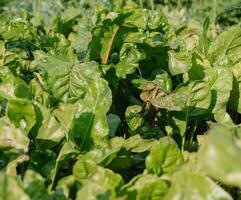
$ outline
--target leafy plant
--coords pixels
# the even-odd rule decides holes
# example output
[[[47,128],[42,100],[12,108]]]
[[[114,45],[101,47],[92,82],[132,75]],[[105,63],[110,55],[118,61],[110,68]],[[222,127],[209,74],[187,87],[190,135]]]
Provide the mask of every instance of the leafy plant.
[[[239,25],[240,11],[239,1],[203,1],[181,0],[176,1],[154,0],[83,0],[48,0],[22,1],[12,0],[0,2],[0,174],[0,199],[34,199],[61,200],[74,199],[147,200],[152,199],[177,200],[237,199],[241,199],[241,145],[240,141],[241,103],[241,29]]]

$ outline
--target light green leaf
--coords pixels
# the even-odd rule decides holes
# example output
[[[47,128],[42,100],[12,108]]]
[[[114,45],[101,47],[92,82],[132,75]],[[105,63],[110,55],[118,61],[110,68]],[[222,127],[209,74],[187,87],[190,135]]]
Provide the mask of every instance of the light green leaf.
[[[155,200],[159,199],[159,200],[163,199],[167,192],[169,187],[169,183],[161,178],[158,177],[154,175],[150,175],[148,174],[146,175],[140,175],[133,178],[130,182],[123,186],[122,190],[124,194],[123,195],[126,199],[131,200],[131,199],[142,200],[151,200],[149,199]]]
[[[88,54],[90,55],[88,55],[91,60],[101,60],[101,63],[104,64],[108,64],[110,55],[113,48],[114,47],[117,34],[120,29],[120,27],[116,24],[109,20],[105,20],[102,26],[97,26],[92,32],[92,39],[89,45]]]
[[[215,66],[231,66],[235,64],[240,61],[241,58],[240,54],[241,46],[241,28],[237,26],[235,26],[220,34],[212,44],[208,52],[210,62]]]
[[[81,182],[83,185],[79,190],[77,193],[77,200],[81,200],[84,195],[85,199],[95,199],[98,197],[100,198],[115,199],[117,195],[116,192],[117,189],[120,188],[123,183],[123,181],[120,175],[116,174],[110,170],[96,165],[93,161],[85,161],[79,160],[75,165],[73,171],[73,173],[77,180]]]
[[[32,40],[36,37],[37,34],[36,31],[32,25],[27,21],[21,18],[17,18],[10,21],[10,22],[1,34],[5,40],[18,40],[20,39],[25,40],[23,39],[31,41]]]
[[[14,178],[12,176],[8,176],[2,172],[0,174],[0,199],[7,200],[17,200],[15,199],[24,200],[29,200],[31,199],[25,192],[23,188],[19,182]]]
[[[52,170],[51,171],[50,176],[49,174],[48,179],[50,182],[50,186],[49,184],[48,189],[50,192],[53,188],[57,174],[58,170],[61,165],[61,162],[65,160],[65,159],[67,160],[73,157],[74,159],[79,152],[78,150],[74,148],[74,145],[69,142],[65,142],[61,149],[57,158],[54,166]]]
[[[199,43],[197,47],[197,49],[201,52],[202,52],[203,55],[207,56],[209,48],[210,48],[210,40],[208,36],[208,32],[210,21],[209,17],[207,17],[204,21],[203,26],[203,30],[199,38]]]
[[[212,94],[210,84],[204,81],[195,81],[190,85],[190,89],[188,101],[187,106],[189,108],[188,115],[191,116],[200,116],[200,115],[209,113],[212,105],[211,106],[212,100]]]
[[[57,118],[61,125],[64,128],[66,135],[71,127],[71,124],[75,116],[76,111],[77,107],[76,105],[72,104],[60,104],[58,108],[54,110],[53,111],[53,115]]]
[[[127,150],[132,152],[139,153],[148,151],[152,150],[150,149],[157,144],[157,141],[153,139],[142,139],[140,135],[136,135],[127,139],[123,145],[123,147]]]
[[[33,95],[33,99],[37,102],[47,107],[49,107],[51,102],[50,95],[43,87],[40,83],[39,80],[38,81],[36,77],[35,79],[33,79],[30,83],[30,85],[31,91]]]
[[[213,178],[222,182],[226,184],[236,186],[241,188],[241,160],[239,159],[241,155],[241,146],[236,142],[235,137],[236,131],[240,133],[240,129],[235,130],[222,127],[223,126],[219,126],[212,129],[208,132],[208,136],[204,139],[205,141],[201,147],[199,154],[199,164],[202,170],[206,173]]]
[[[18,150],[21,151],[27,152],[28,150],[29,140],[23,130],[14,126],[7,117],[3,117],[1,118],[0,119],[0,128],[1,126],[0,133],[0,147],[1,149],[6,148],[13,148]]]
[[[132,132],[137,130],[144,122],[144,120],[142,116],[141,115],[142,107],[138,105],[135,105],[127,107],[125,114],[126,119],[127,121],[127,123],[129,127]]]
[[[74,121],[71,126],[70,135],[80,146],[86,145],[90,148],[91,142],[94,138],[95,141],[108,135],[108,126],[106,116],[106,114],[110,107],[112,99],[111,90],[110,90],[106,81],[100,77],[100,73],[96,64],[97,63],[91,63],[73,64],[69,62],[61,60],[60,58],[56,58],[50,57],[48,61],[40,66],[43,68],[44,78],[47,84],[47,88],[52,95],[61,102],[72,103],[76,105],[76,112]]]
[[[139,61],[143,60],[145,58],[145,54],[137,49],[136,45],[126,43],[123,46],[120,53],[120,62],[116,65],[114,65],[115,70],[116,68],[116,73],[118,77],[122,78],[126,78],[126,75],[133,73],[139,66]]]
[[[241,93],[240,95],[241,87],[241,62],[235,65],[231,68],[230,69],[232,72],[234,76],[233,81],[233,89],[231,93],[229,105],[232,109],[240,113],[241,113]]]
[[[191,68],[191,57],[186,52],[185,54],[182,52],[169,51],[168,53],[169,59],[169,68],[170,72],[173,76],[185,73],[186,72]]]
[[[75,65],[67,60],[63,59],[60,57],[48,57],[46,61],[39,66],[40,69],[42,69],[42,75],[43,81],[45,81],[46,87],[51,95],[55,98],[64,102],[75,102],[84,97],[85,93],[85,91],[83,91],[83,86],[81,86],[81,79],[83,78],[79,72],[81,70],[81,66],[79,65]]]
[[[66,197],[68,197],[70,193],[70,189],[73,185],[74,187],[75,181],[75,177],[72,175],[68,175],[70,176],[66,176],[60,179],[58,182],[57,188],[60,188],[63,192]]]
[[[205,76],[202,81],[198,81],[190,82],[188,86],[182,86],[178,88],[173,92],[168,95],[156,98],[151,99],[152,105],[158,108],[162,108],[166,109],[170,111],[182,111],[186,113],[188,108],[188,116],[198,116],[212,112],[214,116],[217,121],[223,123],[232,124],[232,121],[230,117],[226,112],[227,105],[229,100],[232,89],[233,83],[233,76],[231,71],[226,68],[209,68],[204,71],[205,72]]]
[[[168,29],[168,22],[165,16],[160,12],[155,11],[151,11],[147,9],[134,9],[134,11],[128,13],[130,14],[125,18],[124,22],[124,26],[130,26],[145,30],[145,29],[154,30],[162,32],[166,32]]]
[[[65,136],[66,133],[67,135],[67,131],[64,128],[64,122],[62,125],[62,121],[57,118],[57,113],[60,112],[61,108],[57,108],[53,110],[49,109],[46,107],[42,105],[35,102],[36,118],[36,124],[34,127],[31,132],[32,137],[35,138],[37,143],[38,147],[43,149],[47,148],[51,148],[58,144]],[[64,113],[67,115],[68,113],[69,112]],[[56,111],[56,116],[55,114]]]
[[[176,143],[172,138],[167,136],[168,137],[165,137],[161,138],[157,144],[153,146],[149,155],[147,156],[146,161],[146,168],[148,172],[153,173],[159,176],[160,175],[167,173],[169,174],[174,172],[174,171],[178,169],[183,160],[182,156],[177,144]]]
[[[10,159],[5,169],[6,174],[13,176],[16,176],[17,174],[17,169],[18,165],[24,162],[29,161],[29,156],[25,154],[22,154],[21,150],[20,153],[20,154],[16,156],[12,156],[14,157]]]
[[[50,148],[56,145],[65,137],[65,133],[61,124],[56,120],[55,116],[50,113],[47,113],[49,114],[44,116],[44,121],[42,121],[42,125],[41,126],[38,130],[38,135],[37,133],[36,139],[38,140],[38,144],[40,148]]]
[[[9,69],[5,66],[6,67],[0,67],[0,98],[5,98],[7,99],[17,97],[22,98],[31,99],[31,93],[27,85],[23,80],[19,78],[14,76]]]
[[[44,199],[44,198],[48,199],[48,194],[45,188],[44,182],[45,182],[44,178],[39,174],[32,170],[27,170],[24,175],[23,182],[23,183],[25,190],[27,193],[31,198],[32,199]]]
[[[91,176],[92,173],[96,171],[98,166],[96,164],[94,161],[85,159],[85,160],[80,159],[80,160],[77,161],[74,166],[73,170],[73,174],[77,180],[81,182],[82,181],[90,176]]]
[[[15,124],[16,127],[25,130],[26,134],[28,134],[32,127],[35,125],[36,121],[36,116],[33,104],[30,101],[22,99],[10,99],[8,100],[7,109],[7,115],[11,121]]]
[[[211,199],[214,200],[232,200],[232,197],[227,193],[219,186],[209,178],[197,173],[193,172],[180,172],[178,173],[173,175],[172,179],[172,183],[167,195],[164,199],[167,200],[172,200],[176,199],[181,200],[198,200],[196,199],[203,200]]]
[[[172,87],[172,82],[171,78],[167,72],[163,72],[160,74],[156,75],[155,80],[153,82],[159,85],[160,85],[161,89],[163,89],[166,93],[170,93],[172,91],[173,85]]]
[[[214,113],[214,116],[217,122],[221,123],[232,124],[232,121],[230,117],[226,112],[227,104],[228,103],[233,86],[233,76],[231,71],[225,68],[210,68],[205,70],[206,77],[205,75],[204,79],[210,86],[210,87],[212,94],[212,103],[215,104],[212,110],[212,113]]]

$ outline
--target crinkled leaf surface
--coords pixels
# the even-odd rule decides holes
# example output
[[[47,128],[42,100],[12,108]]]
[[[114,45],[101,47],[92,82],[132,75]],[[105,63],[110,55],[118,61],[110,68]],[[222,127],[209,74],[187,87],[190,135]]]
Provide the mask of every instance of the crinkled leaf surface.
[[[182,74],[188,71],[191,65],[191,60],[190,56],[186,55],[183,53],[173,51],[169,51],[168,53],[169,59],[169,69],[171,74],[174,75]]]
[[[153,146],[149,155],[147,156],[146,161],[146,168],[148,172],[153,173],[157,175],[161,175],[165,173],[173,173],[179,166],[182,162],[183,159],[180,151],[177,145],[173,139],[169,137],[164,137],[159,140],[157,144]]]
[[[50,58],[49,63],[48,61],[41,66],[43,69],[43,76],[46,81],[49,92],[57,99],[62,102],[74,103],[77,107],[74,121],[70,131],[72,136],[82,139],[79,145],[83,145],[86,141],[88,144],[91,137],[97,139],[108,135],[108,126],[106,117],[106,113],[109,109],[112,100],[111,96],[111,92],[108,86],[108,83],[100,77],[100,73],[95,63],[74,64],[55,58]]]
[[[66,200],[71,199],[149,200],[166,199],[200,200],[205,199],[240,199],[240,152],[241,142],[240,121],[241,105],[240,101],[241,77],[241,33],[239,25],[229,26],[240,23],[240,4],[236,0],[224,1],[164,0],[160,1],[154,0],[34,0],[0,0],[0,192],[0,199]]]
[[[164,199],[169,187],[169,185],[168,181],[166,181],[160,178],[153,175],[140,175],[131,180],[130,182],[123,187],[123,191],[124,195],[122,195],[128,199],[146,200],[149,199]]]
[[[231,118],[229,116],[226,112],[226,110],[227,104],[229,100],[233,82],[233,76],[230,70],[223,68],[210,68],[205,71],[206,75],[204,79],[206,81],[209,83],[212,94],[212,101],[216,103],[212,111],[214,114],[216,120],[221,123],[230,123],[232,124]]]
[[[77,199],[81,199],[84,195],[86,199],[90,199],[99,197],[111,199],[115,199],[116,195],[115,193],[115,189],[116,189],[122,185],[122,178],[117,174],[108,169],[106,169],[96,165],[93,161],[83,161],[79,160],[75,165],[74,170],[74,174],[78,181],[80,181],[83,185],[77,193]]]
[[[26,132],[28,134],[32,127],[35,125],[36,121],[36,116],[33,104],[30,101],[22,99],[11,99],[8,101],[7,108],[7,115],[11,121],[15,124],[16,127],[24,129]]]
[[[240,61],[240,57],[241,43],[240,37],[241,39],[241,28],[239,27],[233,27],[218,36],[215,41],[211,46],[209,50],[209,58],[211,62],[215,66],[230,66],[231,64],[235,64]]]
[[[1,149],[6,148],[12,148],[16,149],[20,151],[26,152],[28,151],[29,139],[23,129],[15,127],[13,123],[6,117],[2,117],[1,119],[0,117],[0,123],[1,127],[0,132],[0,143]]]
[[[137,69],[139,65],[139,61],[144,59],[145,57],[144,53],[139,51],[138,50],[135,46],[128,44],[126,44],[123,48],[120,53],[120,62],[116,65],[113,67],[116,69],[116,73],[118,77],[125,78],[126,76],[127,75],[132,73]]]

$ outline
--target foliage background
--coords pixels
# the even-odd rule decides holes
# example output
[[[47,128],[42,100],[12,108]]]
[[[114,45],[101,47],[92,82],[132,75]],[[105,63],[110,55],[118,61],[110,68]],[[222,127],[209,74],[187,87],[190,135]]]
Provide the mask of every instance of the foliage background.
[[[88,200],[99,199],[180,200],[241,199],[241,131],[240,127],[241,101],[241,30],[240,26],[241,10],[241,2],[237,0],[126,0],[32,0],[0,0],[0,7],[0,199],[8,200],[50,199],[84,199]]]

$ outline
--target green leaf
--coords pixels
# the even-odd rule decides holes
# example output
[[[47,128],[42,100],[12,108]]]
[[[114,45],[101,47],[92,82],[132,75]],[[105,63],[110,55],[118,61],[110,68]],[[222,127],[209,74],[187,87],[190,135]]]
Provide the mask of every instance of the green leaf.
[[[136,135],[134,136],[133,136],[127,139],[123,145],[125,149],[132,152],[139,153],[149,151],[153,148],[152,147],[156,145],[157,143],[157,141],[153,139],[144,139],[139,136],[140,135]]]
[[[153,82],[159,85],[160,85],[161,89],[163,89],[166,93],[170,93],[172,91],[173,85],[172,87],[172,82],[171,78],[168,74],[167,72],[162,72],[161,74],[157,74],[154,81]]]
[[[52,112],[53,114],[59,122],[63,128],[65,134],[68,140],[68,133],[71,128],[73,121],[74,118],[76,113],[77,106],[73,104],[63,104],[65,103],[61,104],[60,103],[59,107]]]
[[[235,65],[229,70],[231,70],[234,76],[233,81],[233,89],[231,93],[229,105],[232,109],[240,113],[241,113],[241,93],[240,95],[241,87],[241,70],[240,72],[241,67],[241,63],[239,63]]]
[[[210,45],[210,40],[207,35],[208,35],[208,31],[210,22],[210,20],[208,16],[204,21],[203,26],[203,30],[201,36],[200,34],[199,43],[197,49],[201,52],[206,56],[207,56]]]
[[[59,109],[51,110],[41,104],[35,103],[36,117],[36,124],[31,131],[31,137],[35,139],[36,145],[40,148],[44,149],[47,148],[51,148],[58,144],[64,137],[66,133],[64,128],[64,124],[62,125],[55,114],[55,112],[57,113]]]
[[[73,144],[69,142],[65,142],[61,149],[57,158],[55,162],[55,164],[51,171],[51,172],[48,177],[49,182],[50,180],[50,185],[48,186],[48,190],[50,191],[52,190],[55,183],[55,181],[57,174],[58,171],[61,166],[62,162],[66,160],[70,160],[71,158],[75,158],[76,156],[79,152],[77,149],[75,149]]]
[[[81,159],[86,160],[92,160],[96,163],[100,164],[103,166],[107,166],[116,156],[120,151],[123,146],[124,142],[125,142],[124,138],[120,137],[114,137],[107,141],[105,140],[99,143],[97,147],[96,147],[90,151],[80,156]]]
[[[33,200],[44,199],[49,200],[58,199],[63,200],[67,200],[66,196],[65,196],[60,188],[58,188],[54,191],[50,193],[48,193],[45,187],[45,179],[39,174],[32,170],[27,170],[25,173],[23,181],[23,183],[25,190],[31,198]]]
[[[64,131],[61,124],[56,120],[55,116],[50,113],[49,112],[48,115],[45,115],[44,120],[42,123],[41,127],[38,130],[38,132],[36,138],[38,141],[39,148],[50,148],[58,144],[65,136]]]
[[[70,189],[73,185],[74,187],[75,181],[75,177],[72,175],[68,175],[70,176],[66,176],[59,180],[58,183],[57,188],[60,188],[62,190],[66,197],[70,196]]]
[[[6,26],[4,30],[1,34],[5,40],[14,40],[23,39],[31,41],[31,40],[35,39],[37,34],[35,28],[27,21],[23,19],[19,18],[17,19],[15,19],[11,20],[7,28]]]
[[[2,172],[0,174],[0,199],[6,200],[5,199],[9,200],[13,200],[17,199],[22,200],[29,200],[31,199],[25,192],[23,188],[19,182],[14,177],[7,175]]]
[[[102,64],[108,64],[109,58],[111,54],[111,52],[115,44],[115,40],[118,32],[120,28],[118,25],[108,20],[107,20],[103,22],[103,26],[97,26],[92,32],[92,41],[90,42],[88,51],[89,57],[92,60],[98,60],[100,59]]]
[[[73,64],[69,62],[63,61],[59,58],[54,58],[50,57],[48,62],[47,62],[41,66],[45,72],[44,76],[49,92],[57,99],[62,102],[71,103],[76,104],[76,112],[74,121],[71,126],[70,135],[79,146],[91,147],[91,140],[95,140],[95,141],[108,135],[108,126],[106,116],[106,114],[110,107],[112,99],[111,90],[110,90],[106,81],[100,77],[100,73],[95,63],[91,63]],[[62,70],[59,70],[60,66]]]
[[[122,78],[126,78],[126,75],[133,73],[139,66],[139,61],[143,60],[145,58],[145,54],[137,49],[137,47],[131,44],[126,43],[123,46],[120,53],[120,62],[116,65],[113,67],[116,69],[116,73],[118,77]]]
[[[235,130],[222,127],[223,126],[219,126],[214,128],[209,131],[207,136],[204,141],[199,152],[199,164],[202,170],[206,173],[213,178],[222,182],[228,185],[236,186],[241,188],[241,169],[240,167],[241,163],[240,159],[236,159],[241,156],[241,147],[238,143],[238,141],[235,137],[236,132],[240,133],[240,129]]]
[[[10,153],[9,160],[7,164],[7,165],[4,170],[6,173],[7,174],[12,176],[16,176],[18,172],[17,170],[20,165],[25,162],[29,161],[29,156],[25,154],[24,155],[21,149],[19,152],[19,154],[15,154],[17,153],[13,151],[16,151],[16,149],[12,149],[8,152]],[[12,155],[11,155],[10,151],[12,150]],[[8,150],[5,150],[6,153]]]
[[[169,69],[172,76],[173,74],[173,76],[185,73],[190,69],[191,65],[191,57],[186,52],[185,55],[182,51],[180,52],[176,52],[172,50],[170,51],[168,51],[169,61]]]
[[[169,187],[169,183],[161,178],[157,177],[158,176],[151,175],[147,174],[149,175],[141,175],[137,176],[130,181],[130,182],[123,186],[122,190],[124,194],[122,195],[127,199],[145,200],[152,199],[164,199]]]
[[[166,109],[170,111],[181,111],[186,114],[188,109],[188,117],[197,116],[213,113],[216,121],[221,123],[232,124],[232,121],[230,117],[226,112],[227,106],[229,100],[233,85],[233,76],[231,71],[225,68],[209,68],[204,71],[205,72],[205,76],[202,81],[198,81],[190,82],[188,86],[181,86],[173,92],[168,95],[163,96],[156,98],[151,99],[151,104],[158,108],[162,108]]]
[[[189,108],[188,113],[189,116],[198,116],[209,113],[212,105],[212,98],[214,98],[212,95],[210,84],[206,82],[202,81],[194,81],[190,86],[190,91],[187,106]]]
[[[88,159],[84,160],[78,160],[75,164],[73,170],[73,174],[77,180],[81,182],[82,181],[89,177],[93,173],[97,170],[98,167],[94,161],[90,160],[86,160]]]
[[[231,66],[235,64],[240,61],[241,57],[240,58],[241,42],[241,28],[236,26],[234,26],[226,31],[219,35],[211,46],[208,52],[210,62],[215,66]]]
[[[144,29],[160,31],[165,33],[168,29],[168,23],[166,17],[160,12],[152,11],[145,9],[134,9],[133,12],[129,12],[127,16],[124,21],[124,25],[127,26],[131,26],[139,28],[137,29],[141,29],[146,30]]]
[[[31,91],[33,95],[33,99],[37,102],[47,107],[49,107],[51,102],[51,98],[50,95],[43,87],[37,79],[38,78],[34,79],[30,82],[30,85]]]
[[[102,59],[102,63],[107,65],[109,57],[111,53],[111,51],[113,47],[114,41],[118,31],[119,31],[119,26],[114,24],[112,28],[111,26],[111,29],[110,34],[107,30],[104,34],[102,39],[104,39],[101,41],[105,41],[102,44],[101,52],[100,53]]]
[[[17,77],[15,77],[7,67],[0,67],[0,98],[5,98],[7,99],[16,97],[21,98],[31,99],[31,93],[26,83],[21,79]]]
[[[46,61],[39,66],[40,69],[42,69],[42,75],[43,81],[47,81],[45,83],[48,90],[51,95],[58,100],[60,100],[64,102],[69,102],[67,101],[75,102],[77,101],[85,95],[85,91],[83,91],[83,89],[80,84],[81,79],[83,78],[79,72],[81,70],[81,66],[79,65],[75,65],[67,60],[63,59],[60,57],[48,57]]]
[[[98,197],[100,198],[115,199],[117,195],[116,192],[121,186],[123,183],[122,178],[117,174],[108,169],[106,169],[96,165],[93,161],[87,161],[89,160],[84,161],[80,160],[75,164],[73,171],[73,173],[78,181],[80,181],[83,185],[79,190],[77,193],[77,199],[81,199],[83,196],[87,199],[94,199]]]
[[[190,200],[203,199],[224,200],[231,200],[232,198],[229,194],[224,191],[221,187],[217,185],[209,178],[197,173],[193,172],[180,172],[178,173],[173,175],[172,179],[172,183],[167,195],[164,199],[167,200],[171,200],[175,199],[184,200],[188,199]]]
[[[128,125],[131,131],[135,131],[142,125],[144,120],[141,115],[142,107],[138,105],[132,105],[134,106],[129,106],[126,110],[125,115]]]
[[[21,128],[26,131],[27,135],[28,134],[32,127],[35,125],[36,121],[36,116],[33,104],[30,101],[22,99],[11,99],[8,101],[7,108],[7,115],[12,122],[14,123],[17,128]]]
[[[153,173],[159,176],[160,175],[167,173],[169,174],[175,172],[178,168],[182,162],[183,160],[181,153],[175,141],[170,137],[162,137],[156,145],[154,145],[146,159],[146,168],[148,172]]]
[[[27,170],[25,173],[23,181],[23,183],[25,190],[31,198],[32,199],[48,198],[48,196],[47,192],[45,188],[44,182],[45,182],[44,178],[39,174],[32,170]]]
[[[29,140],[23,130],[24,129],[17,128],[13,125],[7,117],[3,117],[1,118],[0,119],[0,128],[1,126],[0,133],[0,148],[3,149],[8,148],[12,148],[16,149],[20,151],[27,152],[28,150]]]
[[[232,121],[230,117],[226,112],[227,104],[229,100],[230,96],[233,86],[233,76],[231,71],[225,68],[210,68],[204,71],[206,75],[203,79],[209,83],[212,94],[212,103],[215,104],[212,110],[212,113],[214,113],[214,116],[217,122],[222,123],[232,124]]]

